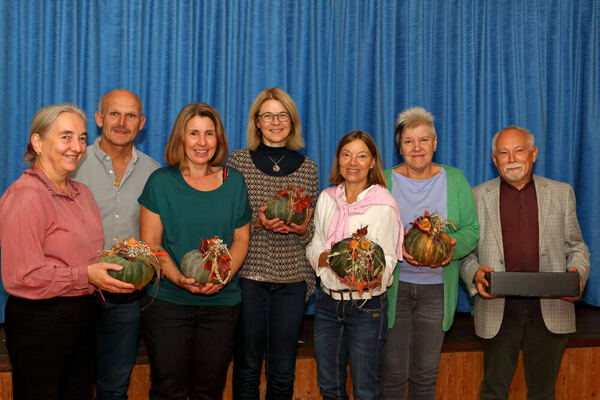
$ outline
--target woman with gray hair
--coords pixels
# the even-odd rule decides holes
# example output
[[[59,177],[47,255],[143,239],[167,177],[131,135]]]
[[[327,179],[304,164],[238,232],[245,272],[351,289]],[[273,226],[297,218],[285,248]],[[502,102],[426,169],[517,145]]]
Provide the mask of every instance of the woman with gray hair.
[[[38,111],[32,121],[25,160],[33,164],[7,190],[0,200],[0,245],[2,249],[2,277],[5,288],[10,295],[7,302],[5,328],[9,358],[12,365],[13,394],[15,399],[88,399],[92,397],[95,360],[95,302],[91,294],[98,288],[109,291],[123,293],[133,291],[134,285],[116,280],[108,275],[107,269],[122,270],[117,264],[97,263],[98,253],[103,247],[103,236],[101,215],[90,190],[84,185],[66,178],[75,169],[86,149],[86,120],[84,112],[71,104],[48,105]]]
[[[420,107],[413,107],[402,112],[397,119],[395,137],[403,163],[385,171],[388,188],[398,203],[403,225],[407,226],[427,210],[443,217],[452,222],[446,229],[453,245],[453,250],[447,259],[436,265],[422,265],[403,249],[404,260],[395,268],[393,285],[388,289],[389,302],[388,319],[390,331],[385,347],[383,367],[383,394],[386,399],[403,399],[408,385],[408,399],[435,399],[439,357],[445,333],[452,324],[457,303],[458,283],[458,260],[473,250],[478,242],[478,217],[471,189],[463,173],[458,169],[432,162],[437,146],[437,138],[431,113]]]

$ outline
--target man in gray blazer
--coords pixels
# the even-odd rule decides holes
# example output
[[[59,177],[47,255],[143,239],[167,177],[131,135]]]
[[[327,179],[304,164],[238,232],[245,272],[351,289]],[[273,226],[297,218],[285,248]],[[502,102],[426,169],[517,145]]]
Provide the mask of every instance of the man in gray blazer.
[[[484,375],[480,395],[480,399],[508,399],[508,391],[516,366],[520,348],[524,353],[524,366],[529,399],[553,399],[555,382],[569,333],[576,331],[574,302],[577,298],[548,299],[532,298],[494,298],[484,290],[489,285],[484,276],[486,271],[560,272],[577,271],[581,277],[580,287],[582,291],[590,270],[589,251],[583,240],[577,218],[574,192],[568,184],[533,175],[532,170],[538,151],[530,132],[518,126],[509,126],[498,132],[492,140],[492,157],[501,177],[483,183],[473,189],[480,223],[480,237],[477,248],[461,261],[461,276],[474,298],[474,318],[476,334],[481,337],[484,354]]]

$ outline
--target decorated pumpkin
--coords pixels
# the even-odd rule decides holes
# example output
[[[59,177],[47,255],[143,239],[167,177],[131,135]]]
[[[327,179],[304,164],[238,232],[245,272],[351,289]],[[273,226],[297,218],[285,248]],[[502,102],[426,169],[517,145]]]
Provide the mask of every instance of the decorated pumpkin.
[[[313,199],[305,195],[305,191],[295,186],[289,186],[284,189],[277,192],[267,204],[265,215],[267,219],[279,218],[281,220],[287,225],[291,223],[300,225],[305,221],[310,203]]]
[[[450,254],[453,247],[450,236],[445,232],[446,227],[450,222],[438,214],[431,214],[426,210],[424,215],[418,218],[412,223],[412,227],[408,233],[404,236],[404,245],[406,252],[412,256],[414,260],[424,265],[433,266],[439,266]]]
[[[181,261],[181,269],[184,276],[195,279],[196,282],[204,284],[209,282],[214,283],[227,284],[231,278],[231,256],[225,243],[219,238],[203,239],[199,249],[192,250],[185,254]]]
[[[365,288],[367,284],[381,277],[385,268],[385,260],[383,249],[377,244],[366,238],[367,230],[367,226],[360,229],[350,237],[342,240],[334,244],[328,257],[329,264],[332,269],[339,277],[344,279],[351,291],[357,290],[361,292]]]
[[[115,244],[111,249],[101,251],[99,262],[111,263],[120,265],[124,268],[120,270],[107,270],[108,274],[114,278],[134,285],[136,289],[140,289],[147,285],[156,272],[159,277],[160,263],[156,256],[164,253],[153,252],[146,243],[132,239],[121,241],[117,239]]]

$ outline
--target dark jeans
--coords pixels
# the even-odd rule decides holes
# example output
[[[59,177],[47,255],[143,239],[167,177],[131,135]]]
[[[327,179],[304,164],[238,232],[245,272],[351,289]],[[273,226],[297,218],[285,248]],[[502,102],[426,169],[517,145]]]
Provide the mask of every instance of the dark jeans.
[[[298,339],[304,313],[306,286],[306,282],[286,283],[269,283],[240,278],[239,282],[242,292],[242,301],[239,321],[234,343],[233,391],[234,399],[243,399],[258,400],[261,370],[264,356],[267,382],[267,390],[266,399],[292,399],[294,387],[295,368]]]
[[[127,392],[129,385],[131,372],[135,364],[139,341],[141,299],[137,299],[130,302],[119,304],[99,299],[98,318],[96,325],[97,337],[97,353],[96,400],[114,400],[127,399]]]
[[[354,400],[381,399],[381,385],[380,372],[385,341],[387,333],[387,297],[385,293],[368,300],[333,300],[326,292],[320,291],[315,305],[314,339],[315,354],[317,365],[317,379],[323,399],[349,399],[345,387],[347,377],[346,368],[349,360],[352,376]]]
[[[92,398],[95,363],[95,299],[91,296],[69,297],[60,297],[42,300],[31,300],[10,296],[7,302],[5,328],[9,358],[12,365],[13,396],[15,400],[27,399],[36,400],[83,400]]]
[[[547,329],[543,320],[539,299],[506,298],[504,313],[502,324],[498,333],[494,338],[482,341],[484,356],[484,376],[479,399],[507,399],[509,387],[517,364],[519,351],[522,347],[524,358],[524,368],[527,385],[527,399],[532,400],[549,400],[554,399],[555,383],[559,370],[562,356],[568,340],[569,334],[554,334]]]
[[[142,310],[142,321],[151,370],[151,380],[150,399],[186,399],[188,395],[190,400],[207,399],[221,399],[231,354],[233,332],[238,319],[239,305],[231,306],[192,306],[180,305],[146,297],[144,303],[152,303]]]
[[[429,285],[415,284],[400,281],[399,284],[394,327],[389,332],[385,347],[383,370],[383,395],[386,400],[405,399],[406,387],[408,381],[408,400],[426,399],[435,400],[436,394],[436,387],[440,354],[445,334],[442,327],[444,312],[444,291],[443,284],[433,284]]]

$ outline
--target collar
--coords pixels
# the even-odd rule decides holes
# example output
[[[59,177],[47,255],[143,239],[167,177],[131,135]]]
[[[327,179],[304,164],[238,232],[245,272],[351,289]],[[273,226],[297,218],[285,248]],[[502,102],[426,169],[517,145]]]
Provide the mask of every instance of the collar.
[[[100,136],[97,136],[92,146],[93,146],[92,149],[94,154],[99,161],[102,162],[106,160],[110,160],[113,158],[101,149],[99,143],[102,135],[98,135]],[[138,154],[136,149],[135,144],[133,144],[132,151],[132,157],[131,161],[135,164],[137,162],[138,158]]]
[[[66,178],[66,183],[68,191],[68,194],[66,195],[59,191],[55,184],[50,179],[41,169],[33,165],[28,169],[26,169],[23,173],[32,177],[40,182],[48,191],[51,195],[64,196],[73,199],[79,195],[79,190],[77,186],[68,178]]]
[[[370,186],[361,192],[354,203],[350,204],[346,203],[345,188],[345,184],[343,182],[335,186],[331,186],[323,191],[336,202],[336,209],[332,217],[328,231],[326,243],[325,242],[326,249],[330,249],[331,243],[336,242],[350,236],[349,225],[349,216],[353,214],[361,214],[365,212],[373,205],[388,205],[394,210],[396,219],[401,233],[402,229],[402,224],[397,204],[395,200],[387,189],[381,186],[375,184]],[[403,235],[399,233],[396,248],[396,256],[398,260],[402,260],[402,249]]]
[[[286,154],[291,151],[286,147],[285,146],[281,147],[273,147],[266,145],[262,142],[258,145],[257,149],[262,151],[268,155],[271,156],[282,155]]]
[[[513,189],[519,191],[523,190],[524,189],[529,186],[529,185],[534,184],[533,173],[530,173],[530,175],[529,179],[525,185],[520,189],[518,189],[511,184],[507,181],[501,176],[499,176],[500,184],[502,186],[508,186]]]
[[[344,182],[343,182],[337,186],[335,194],[336,197],[340,197],[345,201],[346,201],[346,197],[345,186]],[[357,199],[356,199],[355,203],[362,201],[371,189],[372,189],[377,185],[370,185],[357,195]]]

